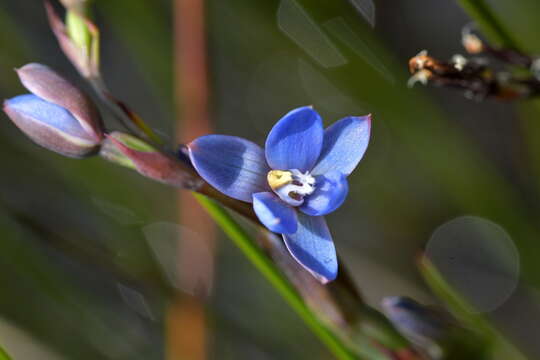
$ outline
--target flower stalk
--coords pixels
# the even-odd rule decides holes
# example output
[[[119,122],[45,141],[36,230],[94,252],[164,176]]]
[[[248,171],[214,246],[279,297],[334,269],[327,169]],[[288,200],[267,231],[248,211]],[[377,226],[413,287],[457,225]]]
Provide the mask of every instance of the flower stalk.
[[[218,224],[248,258],[275,287],[276,282],[281,283],[276,287],[279,292],[308,325],[321,339],[329,347],[339,346],[331,351],[344,356],[349,353],[359,355],[351,359],[366,357],[386,359],[388,355],[392,359],[420,359],[414,350],[410,349],[407,342],[382,315],[365,304],[343,265],[340,265],[340,270],[337,278],[325,286],[307,272],[290,256],[281,239],[274,234],[265,230],[260,231],[259,246],[245,232],[215,201],[244,216],[256,224],[260,223],[250,204],[228,197],[204,181],[186,161],[190,161],[184,156],[177,156],[176,162],[184,162],[183,171],[191,177],[190,182],[198,185],[186,188],[194,191],[197,200],[203,205]],[[155,180],[161,180],[139,170],[134,163],[143,161],[138,158],[138,152],[133,152],[110,150],[103,150],[101,156],[118,164],[133,168],[142,174]],[[145,151],[155,151],[150,145],[129,135],[121,135],[125,146],[129,146],[132,150]],[[104,143],[103,149],[109,149],[112,138],[110,135]],[[185,182],[172,183],[172,185],[185,188]],[[120,134],[114,134],[115,144],[120,138]],[[345,360],[351,357],[338,357]],[[154,166],[150,162],[146,166]],[[385,349],[382,353],[379,347]],[[328,332],[332,334],[330,338]]]

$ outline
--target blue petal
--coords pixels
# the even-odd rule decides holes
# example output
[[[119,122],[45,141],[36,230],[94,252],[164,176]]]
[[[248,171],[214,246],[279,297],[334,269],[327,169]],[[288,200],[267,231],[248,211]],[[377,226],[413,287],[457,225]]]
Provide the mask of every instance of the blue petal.
[[[355,168],[363,156],[367,148],[370,136],[371,122],[371,117],[368,115],[361,117],[347,117],[338,121],[326,129],[324,135],[324,143],[320,158],[312,171],[313,175],[318,175],[333,171],[339,171],[348,176]]]
[[[252,202],[252,193],[271,191],[266,180],[267,174],[270,170],[266,163],[264,153],[261,147],[247,140],[238,137],[221,135],[207,135],[196,139],[188,145],[191,162],[201,177],[211,185],[229,197],[248,202]]]
[[[348,182],[344,174],[338,171],[333,171],[317,177],[316,178],[315,190],[312,194],[305,198],[304,202],[300,208],[301,211],[308,215],[315,216],[322,216],[334,211],[344,202],[348,193]]]
[[[324,135],[322,120],[318,113],[310,107],[301,107],[288,113],[277,122],[272,129],[269,134],[266,141],[266,158],[268,163],[272,169],[282,170],[297,169],[304,172],[312,169],[320,155]]]
[[[338,267],[336,253],[332,238],[325,221],[324,217],[312,217],[298,212],[298,229],[295,234],[287,235],[283,235],[284,240],[287,247],[292,256],[305,268],[313,274],[321,283],[326,283],[335,279],[337,275]]]
[[[267,228],[273,232],[284,234],[291,234],[296,232],[298,226],[297,211],[285,203],[273,193],[268,192],[259,193],[253,194],[253,207],[256,214],[259,219]]]
[[[27,94],[14,97],[14,98],[5,101],[5,106],[11,110],[25,115],[25,117],[34,121],[48,126],[68,135],[93,141],[88,135],[74,116],[64,108],[44,100],[33,94]]]

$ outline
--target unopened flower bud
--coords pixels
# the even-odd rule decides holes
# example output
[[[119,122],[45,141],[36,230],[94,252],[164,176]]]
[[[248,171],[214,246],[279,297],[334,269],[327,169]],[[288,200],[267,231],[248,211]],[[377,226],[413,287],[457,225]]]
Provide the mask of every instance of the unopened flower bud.
[[[107,136],[100,154],[106,159],[127,167],[133,168],[141,174],[152,179],[169,185],[186,188],[194,189],[203,184],[203,182],[200,178],[194,177],[187,166],[173,156],[163,152],[155,148],[149,144],[131,135],[119,132],[113,132]]]
[[[51,69],[44,65],[32,63],[16,70],[22,83],[32,94],[20,95],[4,102],[4,110],[17,127],[21,130],[35,142],[43,147],[66,156],[79,158],[91,155],[97,151],[103,138],[102,122],[97,109],[90,99],[80,90]]]
[[[438,339],[443,336],[449,325],[449,321],[439,313],[407,297],[397,296],[391,296],[383,298],[382,303],[383,311],[397,328],[408,337],[418,339]]]
[[[87,18],[85,14],[88,1],[82,0],[62,0],[63,3],[67,10],[65,23],[55,11],[52,5],[47,0],[45,3],[50,26],[57,39],[62,50],[83,77],[90,78],[94,78],[99,76],[99,32],[96,26]]]
[[[442,359],[444,354],[448,352],[450,345],[448,341],[452,332],[457,326],[454,320],[447,314],[434,308],[421,304],[410,298],[401,296],[390,296],[383,299],[381,304],[383,311],[399,332],[417,346],[427,353],[431,359]]]

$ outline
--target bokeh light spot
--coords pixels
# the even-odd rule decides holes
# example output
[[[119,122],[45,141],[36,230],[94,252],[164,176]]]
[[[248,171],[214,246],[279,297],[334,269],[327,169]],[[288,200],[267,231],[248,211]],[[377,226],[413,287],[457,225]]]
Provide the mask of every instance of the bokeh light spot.
[[[515,245],[507,232],[500,226],[484,218],[473,216],[462,216],[445,223],[435,230],[426,247],[426,255],[452,287],[468,300],[477,312],[487,312],[492,311],[504,303],[515,290],[519,279],[519,254]]]

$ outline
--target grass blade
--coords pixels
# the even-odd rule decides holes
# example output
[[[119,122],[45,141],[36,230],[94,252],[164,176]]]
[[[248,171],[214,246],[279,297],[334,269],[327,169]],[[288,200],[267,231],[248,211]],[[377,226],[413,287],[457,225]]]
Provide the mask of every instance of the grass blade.
[[[330,329],[320,322],[316,315],[309,309],[303,300],[293,287],[276,266],[270,261],[266,255],[255,243],[239,224],[220,206],[215,202],[204,196],[197,194],[193,194],[196,198],[225,233],[280,294],[291,307],[302,319],[310,329],[337,358],[341,360],[348,360],[359,359],[351,351]]]

